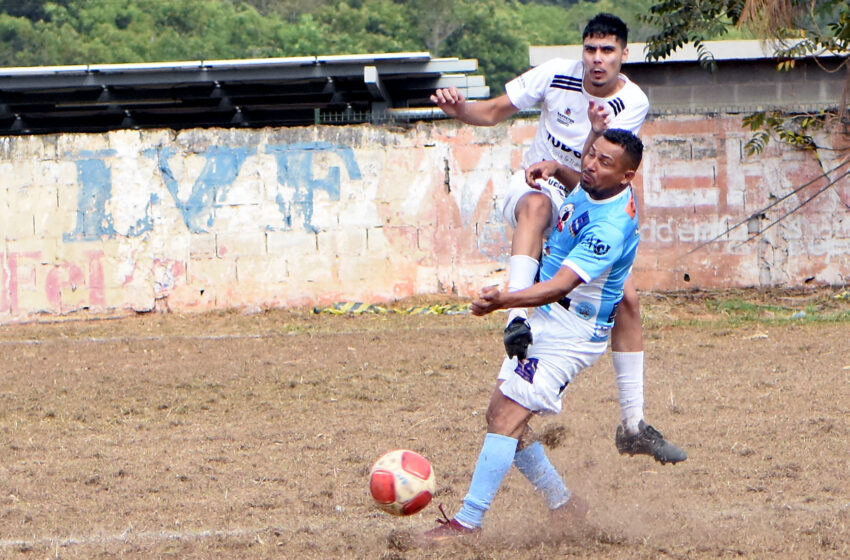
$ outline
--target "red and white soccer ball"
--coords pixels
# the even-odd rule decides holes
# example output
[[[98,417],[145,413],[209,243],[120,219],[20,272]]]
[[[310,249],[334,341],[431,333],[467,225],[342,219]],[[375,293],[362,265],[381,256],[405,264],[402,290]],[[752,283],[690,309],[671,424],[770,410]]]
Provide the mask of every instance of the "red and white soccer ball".
[[[397,449],[384,454],[375,462],[370,472],[370,490],[377,507],[391,514],[400,516],[411,515],[420,511],[430,503],[435,489],[435,480],[434,473],[429,461],[418,453],[404,449]]]

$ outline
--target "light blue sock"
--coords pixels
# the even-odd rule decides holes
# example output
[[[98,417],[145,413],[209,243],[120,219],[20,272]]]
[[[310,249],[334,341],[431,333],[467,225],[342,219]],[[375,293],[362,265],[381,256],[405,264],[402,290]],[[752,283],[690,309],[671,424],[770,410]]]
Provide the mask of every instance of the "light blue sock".
[[[455,517],[457,521],[466,526],[473,528],[482,526],[483,517],[490,505],[505,475],[511,467],[518,443],[517,439],[488,432],[477,461],[468,492],[464,499],[462,507]]]
[[[555,509],[565,504],[571,496],[571,492],[566,488],[562,478],[557,472],[549,460],[542,445],[538,440],[530,445],[516,452],[514,459],[514,463],[518,469],[540,493],[544,496],[549,509]]]

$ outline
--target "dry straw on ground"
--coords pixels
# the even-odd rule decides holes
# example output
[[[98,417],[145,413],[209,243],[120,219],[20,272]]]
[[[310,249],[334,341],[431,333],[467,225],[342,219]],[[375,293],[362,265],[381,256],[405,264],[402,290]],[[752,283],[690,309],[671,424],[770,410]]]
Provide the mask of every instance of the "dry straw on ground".
[[[0,331],[0,558],[463,558],[520,560],[572,556],[600,558],[842,558],[850,556],[850,494],[848,490],[850,423],[847,300],[826,292],[645,295],[648,420],[691,454],[685,464],[662,466],[644,457],[619,457],[612,442],[618,414],[610,357],[605,356],[569,388],[562,416],[536,419],[535,427],[549,438],[551,458],[571,486],[591,503],[588,529],[566,532],[548,519],[542,502],[516,472],[510,473],[489,514],[482,540],[433,551],[416,548],[410,536],[433,525],[438,501],[454,512],[463,497],[483,433],[483,415],[502,354],[499,335],[504,317],[377,315],[350,317],[279,311],[257,314],[149,315],[110,320],[4,326]],[[436,502],[412,518],[392,518],[371,506],[366,481],[370,464],[382,451],[408,446],[430,457],[439,480]]]

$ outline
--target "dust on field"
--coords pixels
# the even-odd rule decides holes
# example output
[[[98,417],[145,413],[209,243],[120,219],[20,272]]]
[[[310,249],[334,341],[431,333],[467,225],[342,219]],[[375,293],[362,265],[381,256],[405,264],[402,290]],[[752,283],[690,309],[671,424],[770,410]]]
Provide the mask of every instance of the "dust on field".
[[[843,290],[644,294],[647,420],[690,453],[684,464],[662,466],[645,457],[619,457],[612,442],[619,412],[610,359],[607,355],[570,385],[562,415],[533,421],[550,446],[549,455],[570,486],[592,505],[586,528],[561,528],[523,478],[510,472],[487,517],[482,538],[435,550],[416,547],[414,535],[434,525],[438,502],[454,513],[463,498],[484,432],[484,413],[502,357],[500,336],[504,314],[483,319],[465,315],[325,315],[306,310],[192,315],[150,315],[0,327],[0,555],[13,558],[376,558],[397,560],[420,558],[532,559],[566,556],[605,558],[707,558],[728,557],[841,558],[850,556],[848,341],[850,299]],[[434,503],[411,518],[394,518],[371,507],[366,480],[371,463],[383,452],[398,447],[414,448],[431,459],[439,483]]]

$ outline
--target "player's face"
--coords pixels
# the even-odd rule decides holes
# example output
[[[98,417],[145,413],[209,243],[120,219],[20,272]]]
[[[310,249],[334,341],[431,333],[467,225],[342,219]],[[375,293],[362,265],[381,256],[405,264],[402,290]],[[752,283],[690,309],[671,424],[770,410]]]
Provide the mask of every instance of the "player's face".
[[[582,160],[581,186],[594,199],[601,200],[615,195],[631,181],[635,172],[630,167],[623,147],[613,143],[601,136],[587,151]]]
[[[583,42],[583,60],[585,68],[584,83],[585,88],[589,93],[601,97],[605,97],[614,93],[618,83],[618,78],[623,62],[626,58],[628,49],[623,47],[615,35],[598,35],[585,38]]]

